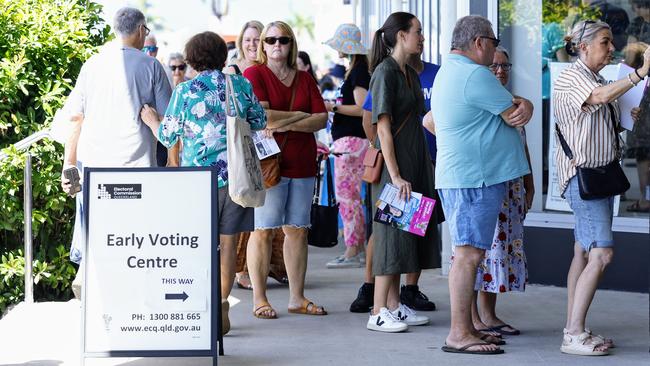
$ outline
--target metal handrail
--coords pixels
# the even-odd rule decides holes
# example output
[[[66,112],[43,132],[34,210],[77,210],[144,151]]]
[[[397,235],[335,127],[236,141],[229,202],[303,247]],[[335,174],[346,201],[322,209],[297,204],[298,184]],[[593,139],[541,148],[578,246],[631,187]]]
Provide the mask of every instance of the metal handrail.
[[[49,127],[45,129],[41,130],[32,134],[25,138],[13,144],[14,147],[18,150],[25,150],[34,144],[45,138],[51,138]],[[4,161],[8,157],[7,153],[0,151],[0,162]]]
[[[25,261],[24,276],[24,290],[25,302],[29,304],[34,303],[33,292],[33,251],[32,214],[32,165],[31,154],[27,153],[25,158],[24,179],[24,257]],[[46,138],[51,138],[50,129],[43,129],[27,137],[12,145],[18,150],[25,150],[34,144]],[[4,161],[9,155],[0,150],[0,162]]]

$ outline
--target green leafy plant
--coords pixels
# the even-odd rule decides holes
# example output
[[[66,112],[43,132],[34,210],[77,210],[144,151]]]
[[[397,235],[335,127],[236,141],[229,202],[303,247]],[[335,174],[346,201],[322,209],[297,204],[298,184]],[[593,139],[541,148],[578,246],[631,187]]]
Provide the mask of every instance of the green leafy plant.
[[[110,39],[110,29],[100,16],[101,6],[88,0],[0,0],[0,102],[0,147],[7,156],[0,164],[0,255],[2,259],[0,293],[0,315],[9,304],[22,300],[22,273],[17,268],[25,264],[20,249],[23,244],[23,171],[26,152],[19,152],[10,145],[50,125],[55,111],[62,106],[74,83],[84,62],[97,51],[98,47]],[[62,193],[59,187],[63,146],[50,140],[43,140],[28,149],[33,158],[32,192],[33,202],[32,222],[35,256],[34,267],[35,297],[39,300],[68,299],[71,294],[69,287],[75,271],[67,258],[74,220],[74,201]]]

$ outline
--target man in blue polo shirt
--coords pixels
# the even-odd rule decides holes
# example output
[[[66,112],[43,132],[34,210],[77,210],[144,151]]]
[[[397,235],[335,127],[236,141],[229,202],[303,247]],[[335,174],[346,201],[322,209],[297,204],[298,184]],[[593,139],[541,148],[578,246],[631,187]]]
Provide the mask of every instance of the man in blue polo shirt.
[[[432,311],[436,309],[435,303],[431,301],[419,290],[418,283],[421,272],[406,274],[405,279],[406,284],[401,286],[400,297],[401,303],[413,309],[420,311]],[[350,312],[367,313],[373,305],[374,279],[371,272],[372,264],[372,235],[368,242],[366,269],[366,280],[360,289],[357,297],[350,306]],[[431,97],[431,91],[435,77],[440,67],[435,64],[421,61],[419,54],[417,57],[412,57],[408,63],[418,73],[424,97],[424,106],[427,113],[430,109]],[[436,154],[436,140],[434,135],[426,129],[423,128],[431,160],[434,162]],[[364,114],[369,114],[372,109],[372,96],[369,91],[363,104]],[[366,125],[364,129],[369,139],[373,140],[376,133],[375,126]],[[370,120],[370,117],[364,117],[364,121]]]
[[[514,98],[500,83],[486,66],[491,63],[499,40],[495,38],[490,21],[480,16],[467,16],[458,20],[453,31],[451,52],[438,73],[432,92],[437,97],[432,100],[431,106],[437,139],[437,149],[435,183],[439,193],[455,251],[454,262],[449,273],[449,281],[451,312],[451,327],[442,351],[457,353],[490,354],[504,353],[502,349],[492,343],[501,343],[498,339],[480,334],[473,326],[470,312],[477,268],[484,255],[485,250],[490,248],[501,204],[506,193],[505,182],[530,173],[522,142],[515,127],[524,125],[532,118],[533,104],[522,98]]]

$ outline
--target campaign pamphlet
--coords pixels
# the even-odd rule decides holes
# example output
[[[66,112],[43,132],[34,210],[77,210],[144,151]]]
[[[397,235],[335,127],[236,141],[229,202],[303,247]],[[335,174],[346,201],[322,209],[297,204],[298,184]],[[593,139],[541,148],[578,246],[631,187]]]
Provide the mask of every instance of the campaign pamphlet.
[[[434,199],[424,196],[420,193],[412,192],[409,201],[407,202],[399,197],[399,189],[388,182],[384,187],[376,204],[377,210],[374,217],[374,221],[392,226],[401,230],[406,231],[424,237],[436,203]]]
[[[263,131],[253,131],[252,136],[258,157],[261,160],[268,157],[279,153],[280,149],[277,143],[273,137],[269,137],[265,135]]]
[[[642,97],[646,87],[646,83],[640,81],[637,85],[618,98],[621,115],[620,121],[623,128],[632,131],[634,124],[634,122],[631,116],[631,110],[636,107],[639,107]],[[634,73],[634,68],[622,63],[619,66],[618,80],[626,78],[628,74]]]

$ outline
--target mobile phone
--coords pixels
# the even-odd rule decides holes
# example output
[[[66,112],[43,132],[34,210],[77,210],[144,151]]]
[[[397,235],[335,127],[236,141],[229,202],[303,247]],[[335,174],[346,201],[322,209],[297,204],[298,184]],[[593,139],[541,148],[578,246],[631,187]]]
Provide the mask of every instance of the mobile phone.
[[[66,179],[69,179],[72,185],[72,188],[69,194],[72,196],[73,195],[81,191],[80,178],[78,169],[75,167],[71,167],[64,170],[63,174]]]

